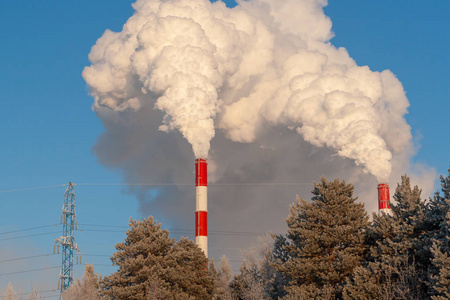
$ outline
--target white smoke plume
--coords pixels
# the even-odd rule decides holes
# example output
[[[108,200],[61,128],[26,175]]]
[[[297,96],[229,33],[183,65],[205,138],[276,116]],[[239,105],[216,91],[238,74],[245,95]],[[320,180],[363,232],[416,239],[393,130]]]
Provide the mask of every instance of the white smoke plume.
[[[387,182],[391,173],[391,158],[408,147],[411,139],[410,128],[404,119],[409,104],[401,84],[390,71],[373,72],[366,66],[358,66],[344,48],[336,48],[328,41],[333,37],[331,22],[321,9],[327,4],[327,0],[257,0],[243,1],[233,8],[228,8],[220,1],[211,4],[208,0],[138,0],[133,6],[135,10],[120,32],[106,31],[93,47],[89,56],[92,65],[84,69],[83,75],[95,99],[94,108],[102,119],[123,118],[149,105],[164,113],[158,128],[163,131],[178,130],[191,145],[197,158],[207,158],[210,151],[210,144],[218,129],[233,142],[263,144],[263,137],[267,128],[280,129],[284,127],[299,134],[298,139],[303,139],[317,147],[326,146],[342,157],[351,159],[366,172],[375,176],[379,182]]]

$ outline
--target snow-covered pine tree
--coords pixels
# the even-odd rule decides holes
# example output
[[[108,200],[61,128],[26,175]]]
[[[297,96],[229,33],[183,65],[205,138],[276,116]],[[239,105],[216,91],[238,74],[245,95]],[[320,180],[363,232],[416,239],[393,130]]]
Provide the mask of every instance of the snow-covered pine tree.
[[[85,266],[83,278],[81,280],[79,279],[70,286],[62,295],[64,300],[76,300],[80,299],[87,300],[99,300],[100,298],[99,280],[100,280],[99,276],[95,273],[94,274],[94,269],[93,265],[86,264]]]
[[[43,300],[44,298],[45,297],[41,296],[38,290],[39,289],[33,288],[32,292],[28,294],[27,298],[25,299],[30,300]],[[18,298],[17,300],[19,300]]]
[[[279,252],[284,250],[280,249],[282,239],[277,236],[272,234],[268,234],[258,239],[257,244],[244,252],[244,258],[240,270],[240,274],[234,277],[230,285],[232,292],[233,299],[241,300],[250,299],[279,299],[285,295],[284,287],[286,282],[281,273],[276,270],[273,265]]]
[[[1,300],[22,300],[26,298],[24,298],[24,293],[22,292],[19,294],[16,293],[11,282],[9,282],[7,288],[5,289],[0,297]],[[40,294],[38,290],[39,289],[34,288],[33,287],[32,292],[25,294],[26,295],[27,295],[26,299],[29,300],[40,300],[44,299]]]
[[[233,278],[232,268],[226,256],[222,256],[220,264],[217,268],[216,277],[216,287],[213,300],[232,300],[230,284]]]
[[[263,281],[260,277],[260,273],[257,266],[251,263],[249,265],[244,259],[244,261],[240,268],[240,274],[234,277],[234,278],[230,285],[232,293],[232,298],[235,299],[240,300],[267,299],[264,294],[264,288]]]
[[[444,178],[441,174],[440,178],[441,184],[441,191],[437,191],[434,195],[434,197],[430,199],[427,204],[425,213],[426,215],[426,224],[428,231],[429,240],[435,239],[440,240],[445,237],[445,233],[441,230],[445,225],[446,216],[450,209],[449,205],[446,201],[446,199],[450,199],[450,168],[448,171],[449,175]]]
[[[161,277],[164,281],[170,284],[170,289],[173,299],[187,299],[191,297],[194,299],[212,299],[214,289],[215,279],[208,270],[208,260],[202,251],[193,241],[186,238],[180,238],[169,251],[166,260],[164,272]]]
[[[11,282],[9,282],[7,288],[3,291],[2,298],[0,299],[5,300],[16,300],[16,293]]]
[[[367,243],[370,247],[370,251],[363,266],[357,268],[352,278],[347,283],[344,292],[344,299],[426,299],[427,289],[425,278],[426,270],[420,267],[421,265],[419,253],[423,244],[423,235],[425,231],[425,201],[421,200],[421,192],[416,185],[412,190],[409,177],[403,175],[401,183],[397,187],[393,197],[396,203],[391,203],[392,215],[384,214],[374,215],[372,225],[367,228]]]
[[[441,300],[450,299],[450,254],[449,247],[450,243],[449,239],[450,231],[450,212],[447,215],[447,229],[446,227],[447,236],[446,240],[441,243],[436,241],[433,246],[432,251],[434,257],[432,261],[433,265],[438,271],[437,275],[431,275],[431,285],[432,294],[431,298],[434,300]],[[447,200],[449,203],[450,205],[450,200]]]
[[[431,294],[433,300],[437,300],[450,299],[450,208],[450,168],[448,171],[449,175],[445,178],[441,175],[442,196],[439,192],[435,194],[434,201],[430,201],[430,206],[435,209],[430,210],[430,214],[437,225],[431,240],[433,244],[431,249],[432,255],[432,262],[430,270]]]
[[[214,277],[207,271],[208,260],[201,250],[192,242],[186,239],[182,239],[176,243],[173,239],[169,238],[169,231],[161,229],[161,224],[157,224],[152,216],[141,221],[130,219],[130,226],[125,241],[116,245],[117,252],[111,257],[112,262],[119,267],[117,271],[104,278],[101,283],[104,295],[111,299],[143,300],[152,299],[211,299],[214,283]]]
[[[279,259],[274,264],[275,268],[282,273],[289,283],[286,289],[288,294],[286,299],[340,299],[342,295],[342,290],[347,277],[353,273],[354,268],[360,265],[365,250],[364,239],[364,232],[368,224],[368,215],[364,208],[364,204],[356,202],[357,198],[353,197],[353,185],[341,182],[337,179],[331,182],[321,177],[321,182],[315,184],[311,203],[299,198],[290,208],[290,213],[287,219],[288,229],[287,239],[283,249],[286,253],[287,260]]]

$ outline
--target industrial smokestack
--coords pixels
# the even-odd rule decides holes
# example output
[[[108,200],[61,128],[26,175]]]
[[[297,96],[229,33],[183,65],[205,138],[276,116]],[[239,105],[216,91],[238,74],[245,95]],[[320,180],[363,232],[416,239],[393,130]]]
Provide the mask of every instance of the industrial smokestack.
[[[207,159],[197,159],[195,164],[196,170],[196,207],[195,218],[196,227],[195,229],[196,243],[203,251],[207,258],[208,256],[207,229]]]
[[[389,192],[389,185],[387,184],[379,184],[378,187],[378,197],[379,213],[383,212],[389,214],[390,214],[391,210],[389,204],[390,197]]]

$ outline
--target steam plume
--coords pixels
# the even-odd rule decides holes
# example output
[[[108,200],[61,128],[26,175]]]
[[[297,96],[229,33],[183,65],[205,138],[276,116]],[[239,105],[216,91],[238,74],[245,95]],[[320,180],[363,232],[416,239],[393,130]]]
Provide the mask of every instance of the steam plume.
[[[330,19],[324,15],[322,8],[328,3],[324,0],[256,0],[244,1],[234,8],[228,8],[221,2],[210,3],[206,0],[139,0],[133,5],[135,12],[118,33],[107,30],[92,49],[89,58],[92,64],[83,71],[83,76],[90,88],[95,101],[93,107],[106,124],[117,118],[122,118],[149,105],[165,113],[158,129],[165,131],[178,130],[191,145],[197,158],[207,158],[216,129],[220,129],[227,138],[235,142],[246,143],[258,142],[265,148],[263,135],[269,130],[287,129],[297,132],[302,139],[317,147],[327,146],[342,157],[351,159],[366,172],[373,175],[381,182],[387,182],[391,172],[391,158],[409,146],[411,138],[410,129],[403,117],[409,104],[401,84],[390,71],[372,72],[367,66],[359,67],[343,48],[336,48],[328,42],[333,36]]]

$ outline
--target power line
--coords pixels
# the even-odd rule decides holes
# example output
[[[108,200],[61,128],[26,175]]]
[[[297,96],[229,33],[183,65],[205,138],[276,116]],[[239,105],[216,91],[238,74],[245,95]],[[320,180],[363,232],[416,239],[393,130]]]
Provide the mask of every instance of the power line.
[[[190,186],[194,187],[194,184],[190,183],[77,183],[73,185],[82,186]],[[299,182],[298,183],[292,182],[278,182],[272,183],[268,182],[264,183],[264,182],[260,183],[254,182],[256,183],[209,183],[208,185],[209,187],[220,186],[290,186],[311,185],[311,183]],[[51,188],[58,187],[67,186],[67,184],[60,184],[58,185],[52,185],[36,187],[32,187],[16,189],[6,190],[0,191],[0,193],[6,193],[22,191],[31,190]]]
[[[0,263],[7,262],[22,260],[28,259],[41,257],[53,255],[54,254],[43,254],[41,255],[37,255],[25,257],[9,259],[4,260],[0,260]]]
[[[55,295],[49,295],[45,296],[45,298],[49,298],[60,297],[60,294],[59,293]]]
[[[40,271],[44,270],[55,269],[60,268],[60,266],[55,266],[57,267],[51,267],[36,269],[31,270],[19,271],[7,273],[0,274],[0,276],[10,275],[23,273],[32,272]]]
[[[18,230],[11,231],[7,232],[0,232],[0,235],[5,234],[7,234],[19,232],[32,230],[37,229],[50,227],[54,226],[58,226],[60,224],[50,224],[52,225],[47,225],[34,227]]]
[[[85,254],[81,253],[82,256],[87,256],[102,257],[111,257],[111,255],[95,254]]]
[[[94,224],[78,223],[78,225],[83,226],[87,226],[104,227],[116,227],[125,228],[129,228],[129,226],[121,225],[104,225]]]
[[[242,236],[263,236],[266,234],[262,233],[242,232],[223,232],[209,231],[208,234],[213,235],[221,235]],[[78,231],[83,232],[105,232],[122,233],[126,233],[123,231],[115,230],[111,230],[91,229],[78,229]],[[193,234],[195,230],[179,230],[171,229],[173,230],[167,230],[171,233],[176,234]]]
[[[73,185],[96,186],[190,186],[194,187],[194,184],[190,183],[76,183]],[[311,183],[301,182],[296,183],[294,182],[276,182],[272,183],[268,182],[256,182],[252,183],[251,182],[247,183],[208,183],[208,187],[215,186],[292,186],[307,185],[311,185]]]
[[[94,264],[96,263],[90,265],[97,266],[112,267],[118,267],[117,265],[107,264]],[[78,265],[76,266],[80,266],[82,265]]]
[[[4,193],[15,192],[29,190],[41,189],[57,187],[65,186],[67,184],[61,184],[59,185],[51,185],[47,186],[33,187],[17,189],[8,190],[0,191],[0,193]]]
[[[52,289],[54,290],[45,290],[43,291],[37,290],[35,291],[39,294],[44,293],[54,292],[59,290],[56,289]],[[29,295],[35,293],[34,291],[32,292],[31,292],[20,294],[23,295]]]
[[[55,232],[50,232],[38,234],[23,236],[15,237],[0,239],[0,241],[3,241],[17,239],[31,237],[38,236],[54,234],[59,233],[59,231]]]
[[[218,235],[240,235],[261,236],[265,235],[268,233],[256,232],[234,231],[225,231],[211,230],[207,233]],[[80,223],[77,225],[82,226],[104,227],[119,228],[129,228],[129,226],[119,225],[112,225],[90,224]],[[167,230],[171,233],[194,233],[194,230],[185,229],[177,228],[168,228],[170,229],[165,229]],[[91,231],[96,232],[94,231],[105,232],[122,232],[124,231],[114,230],[91,229],[80,229],[77,231]]]
[[[79,244],[80,248],[87,247],[96,247],[113,248],[116,246],[114,245],[80,245]]]
[[[195,185],[191,183],[190,184],[186,183],[74,183],[74,185],[79,186],[129,186],[192,186],[194,187]]]

